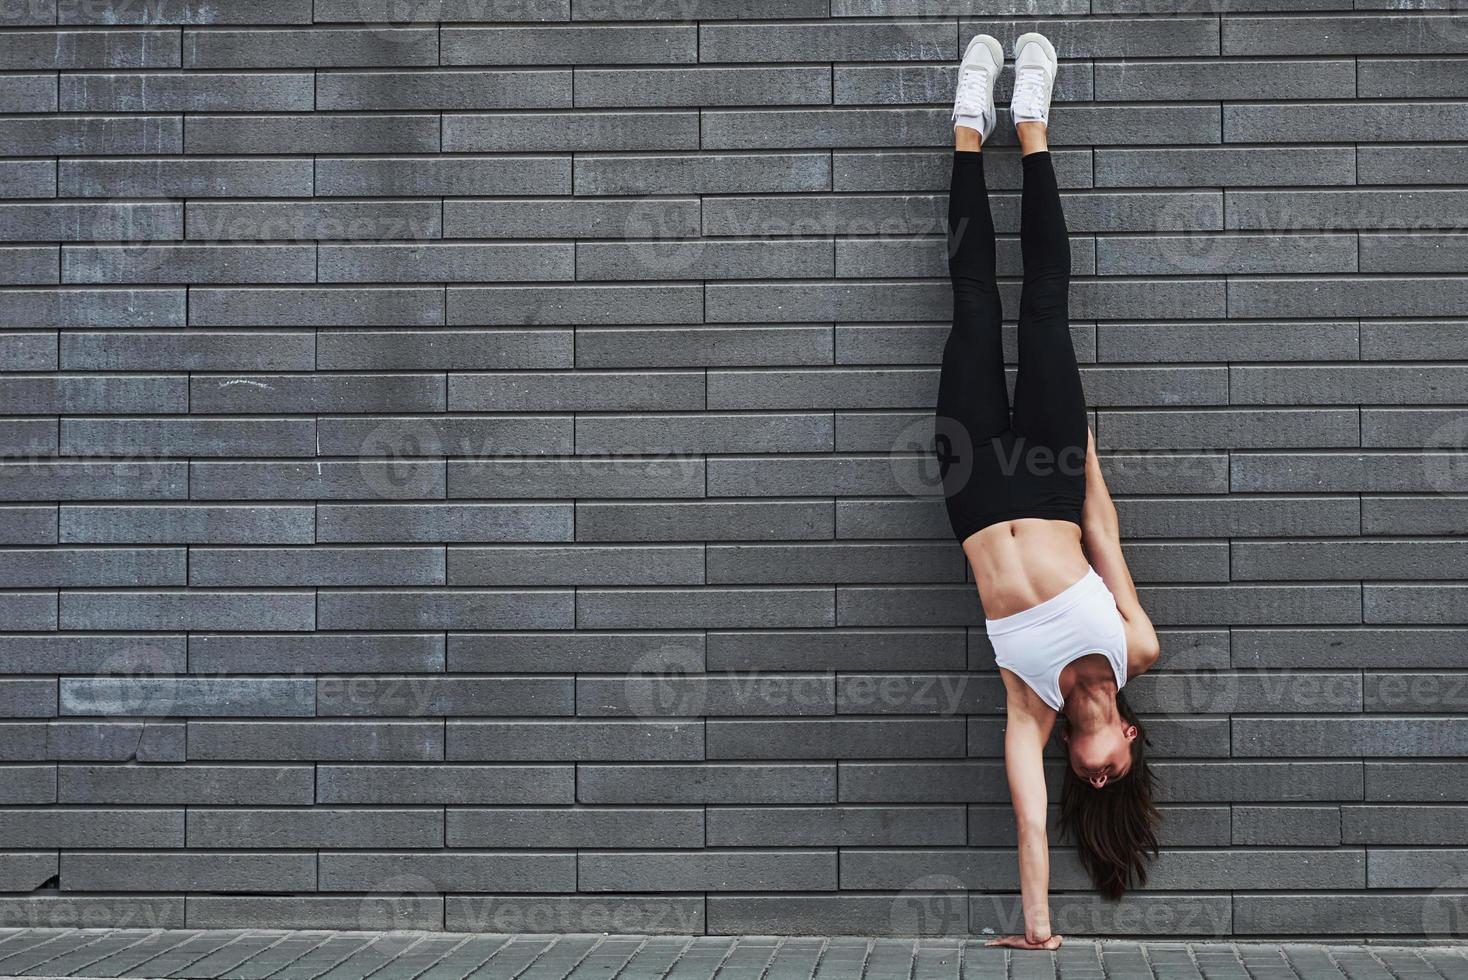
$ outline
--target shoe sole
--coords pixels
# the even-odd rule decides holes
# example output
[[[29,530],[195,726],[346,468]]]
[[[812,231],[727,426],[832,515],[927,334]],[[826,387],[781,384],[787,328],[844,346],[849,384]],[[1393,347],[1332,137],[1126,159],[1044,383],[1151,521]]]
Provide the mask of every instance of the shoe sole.
[[[1038,43],[1046,54],[1051,65],[1052,73],[1058,69],[1058,58],[1052,43],[1042,34],[1035,32],[1022,34],[1015,42],[1014,53],[1016,62],[1024,47],[1029,43]]]

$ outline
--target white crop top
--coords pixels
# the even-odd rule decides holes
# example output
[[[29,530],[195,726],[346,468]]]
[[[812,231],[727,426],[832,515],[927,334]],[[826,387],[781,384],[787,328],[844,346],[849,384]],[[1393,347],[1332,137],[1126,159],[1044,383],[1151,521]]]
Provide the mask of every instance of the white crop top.
[[[1112,665],[1119,690],[1127,681],[1127,651],[1125,629],[1113,595],[1094,568],[1089,568],[1085,576],[1055,596],[1018,613],[985,622],[997,664],[1021,677],[1049,706],[1059,712],[1064,706],[1058,680],[1064,667],[1074,660],[1091,653],[1104,653]]]

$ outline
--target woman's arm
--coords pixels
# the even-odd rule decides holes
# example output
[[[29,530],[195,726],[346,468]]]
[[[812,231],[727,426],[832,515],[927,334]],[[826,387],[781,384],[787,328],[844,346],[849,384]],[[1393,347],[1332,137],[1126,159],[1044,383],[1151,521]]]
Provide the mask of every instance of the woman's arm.
[[[1025,935],[995,940],[992,944],[1028,949],[1056,949],[1062,937],[1052,935],[1049,915],[1048,882],[1047,792],[1043,767],[1043,751],[1055,722],[1055,714],[1046,708],[1042,711],[1016,703],[1017,699],[1033,699],[1033,695],[1011,691],[1005,736],[1006,771],[1017,825],[1019,867],[1025,930]],[[1006,688],[1012,680],[1005,676]]]
[[[1153,625],[1142,608],[1121,547],[1117,512],[1107,489],[1095,449],[1093,436],[1088,432],[1086,471],[1086,493],[1082,517],[1082,543],[1088,559],[1114,596],[1127,631],[1128,678],[1145,672],[1156,662],[1161,648]]]

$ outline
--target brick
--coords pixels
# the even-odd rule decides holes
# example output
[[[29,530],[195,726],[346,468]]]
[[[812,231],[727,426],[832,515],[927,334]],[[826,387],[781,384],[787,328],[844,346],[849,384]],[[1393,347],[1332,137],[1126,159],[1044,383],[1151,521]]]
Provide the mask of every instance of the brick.
[[[447,290],[447,325],[479,324],[492,325],[644,323],[680,323],[701,320],[703,289],[697,286],[577,285],[573,286],[454,286]]]
[[[1433,53],[1462,53],[1466,52],[1460,30],[1427,31],[1420,16],[1365,14],[1357,16],[1335,16],[1324,18],[1271,17],[1267,18],[1231,17],[1223,24],[1221,49],[1224,54],[1392,54],[1419,55]],[[1307,43],[1301,35],[1305,30],[1312,35]]]
[[[1356,320],[1328,321],[1278,321],[1211,323],[1102,323],[1097,325],[1098,361],[1188,362],[1237,360],[1262,361],[1296,361],[1356,360],[1361,351]]]
[[[565,628],[572,624],[572,593],[558,590],[528,591],[453,589],[438,591],[350,592],[322,593],[319,602],[320,625],[330,629],[385,629],[445,628],[449,623],[458,628]]]
[[[318,23],[342,22],[347,23],[377,22],[408,23],[479,19],[514,21],[558,21],[570,19],[571,0],[436,0],[399,9],[391,0],[318,0],[313,6],[314,20]]]
[[[1391,142],[1434,140],[1460,140],[1468,129],[1468,110],[1463,103],[1430,104],[1417,102],[1301,103],[1290,104],[1232,104],[1223,107],[1223,142],[1254,142],[1268,140],[1291,143],[1320,141]]]
[[[312,770],[306,766],[210,766],[188,765],[123,766],[109,765],[70,765],[61,767],[57,801],[69,804],[134,804],[299,805],[312,802]],[[140,834],[130,841],[120,834],[116,846],[181,846],[183,830],[182,811],[177,811],[178,821],[169,820],[154,832]],[[96,811],[99,817],[114,816],[123,825],[127,816],[147,811],[130,810]],[[58,846],[85,846],[61,840]]]
[[[703,845],[704,812],[697,808],[625,809],[599,807],[568,809],[453,809],[446,813],[447,846],[494,847],[595,847],[604,840],[615,839],[624,846],[652,848],[698,847]]]
[[[577,802],[592,804],[613,804],[624,803],[659,804],[812,803],[830,803],[836,800],[836,764],[797,763],[745,764],[731,762],[698,764],[582,765],[578,767]]]
[[[1462,732],[1456,731],[1452,718],[1397,718],[1364,717],[1345,719],[1323,718],[1300,719],[1288,718],[1264,718],[1234,719],[1233,750],[1238,757],[1278,756],[1282,747],[1293,753],[1308,752],[1313,755],[1329,757],[1343,755],[1377,757],[1448,756],[1462,754]]]
[[[21,246],[0,246],[0,260],[5,261],[7,269],[1,274],[6,285],[44,285],[60,283],[59,263],[60,247],[19,245]]]
[[[283,631],[310,630],[315,620],[314,595],[300,592],[196,592],[168,591],[115,593],[75,591],[62,594],[60,613],[62,628],[84,630],[107,629],[139,629],[143,630],[257,628],[265,625]]]
[[[439,848],[444,844],[442,811],[427,808],[381,809],[359,809],[328,807],[314,807],[305,809],[237,808],[218,809],[190,806],[187,816],[187,836],[192,846],[222,848],[261,848],[282,840],[289,840],[301,846],[324,849],[401,847],[406,848]]]
[[[185,554],[181,548],[118,548],[96,549],[75,548],[51,549],[40,550],[7,550],[7,567],[0,574],[0,580],[6,587],[147,586],[182,585],[185,571]]]
[[[719,150],[844,148],[851,147],[934,146],[950,142],[945,135],[945,123],[951,125],[948,110],[918,109],[810,109],[708,110],[701,113],[701,141],[704,148]]]
[[[1361,266],[1363,272],[1454,272],[1462,267],[1464,257],[1468,255],[1468,236],[1452,234],[1367,234],[1361,236]]]
[[[575,712],[573,679],[558,677],[510,677],[478,678],[403,676],[352,676],[341,678],[319,678],[316,684],[317,715],[326,716],[397,716],[413,717],[462,716],[566,716]]]
[[[669,589],[584,589],[579,591],[576,614],[577,626],[591,628],[636,628],[655,622],[665,626],[744,627],[834,626],[834,594],[830,588],[794,588],[779,590],[725,588]]]
[[[177,153],[183,151],[181,116],[159,115],[133,115],[129,116],[25,116],[0,120],[0,134],[12,154],[22,155]]]
[[[345,633],[293,634],[224,634],[194,633],[188,639],[188,661],[193,670],[208,674],[226,674],[245,665],[257,670],[274,671],[367,672],[410,671],[437,672],[445,667],[444,637],[434,634],[353,634]]]
[[[964,723],[958,718],[922,719],[851,719],[828,720],[709,721],[706,754],[709,759],[802,759],[812,755],[836,759],[919,758],[956,758],[964,756]]]
[[[578,856],[570,853],[496,852],[477,851],[463,854],[410,854],[359,852],[327,854],[321,856],[320,890],[325,891],[371,891],[387,876],[427,880],[439,889],[477,892],[499,887],[525,892],[546,892],[567,891],[576,887]]]
[[[793,850],[771,851],[705,849],[691,852],[583,852],[578,859],[578,883],[586,891],[684,891],[698,888],[709,891],[828,890],[836,886],[836,853],[832,850]]]
[[[699,148],[699,113],[693,112],[523,113],[486,113],[442,116],[442,145],[434,148],[448,152],[542,152],[648,150],[687,150]]]
[[[9,545],[37,545],[58,543],[56,507],[35,505],[23,506],[6,506],[0,509],[0,542]]]
[[[1468,292],[1468,280],[1401,277],[1384,277],[1367,280],[1328,278],[1297,280],[1232,279],[1228,284],[1228,310],[1232,317],[1266,316],[1298,313],[1319,316],[1382,316],[1390,309],[1394,315],[1423,317],[1450,315],[1461,307],[1461,301]]]
[[[134,452],[157,456],[313,456],[315,427],[310,419],[229,419],[161,418],[157,419],[67,419],[62,428],[62,451],[68,454],[89,455],[117,455]]]
[[[444,758],[442,723],[419,721],[334,721],[305,719],[285,722],[247,721],[189,721],[189,759],[194,760],[263,760],[268,761],[375,762],[440,761]]]
[[[1388,540],[1241,542],[1234,545],[1232,575],[1235,580],[1267,579],[1276,580],[1301,579],[1370,579],[1457,578],[1463,575],[1459,565],[1463,560],[1458,543],[1452,541]]]
[[[182,48],[183,68],[268,68],[291,67],[322,68],[368,66],[434,65],[438,63],[439,49],[437,31],[424,27],[390,27],[386,25],[369,29],[350,27],[313,27],[297,29],[251,30],[184,30]]]
[[[0,104],[9,112],[55,112],[58,108],[58,85],[56,75],[8,75],[0,83]]]
[[[964,809],[955,806],[909,807],[859,806],[829,806],[825,807],[720,807],[708,810],[708,845],[716,847],[815,847],[845,845],[858,846],[923,846],[960,845],[964,843]]]
[[[1464,498],[1429,498],[1405,497],[1363,497],[1361,502],[1362,532],[1377,534],[1453,534],[1455,528],[1462,525],[1457,522],[1465,505]]]
[[[184,854],[149,851],[114,851],[110,852],[63,852],[61,856],[62,887],[68,891],[218,891],[222,890],[257,891],[300,891],[314,888],[316,881],[316,859],[312,854],[296,852],[264,852],[241,854],[195,851]]]
[[[1277,231],[1358,229],[1366,231],[1390,228],[1420,228],[1441,224],[1441,208],[1454,206],[1461,196],[1457,192],[1432,188],[1404,191],[1319,190],[1294,192],[1231,190],[1226,192],[1229,228]]]
[[[70,30],[7,31],[0,43],[0,57],[10,70],[40,69],[44,70],[171,68],[182,67],[179,31],[141,29],[124,31],[76,29]]]
[[[443,237],[439,206],[428,202],[405,200],[401,201],[347,202],[192,202],[186,210],[190,239],[225,244],[219,247],[239,248],[242,241],[284,240],[289,241],[315,240],[434,239]]]
[[[478,194],[486,187],[493,187],[499,194],[563,194],[569,192],[572,168],[570,157],[321,157],[315,159],[314,186],[316,196],[381,196],[404,197]]]
[[[429,326],[443,324],[443,291],[430,287],[313,287],[309,289],[237,288],[198,288],[190,290],[190,325],[223,327],[236,326]]]
[[[445,404],[443,377],[436,374],[411,374],[329,373],[323,372],[287,376],[275,375],[213,375],[195,374],[191,376],[190,407],[198,414],[219,413],[441,411]]]
[[[1456,59],[1415,57],[1411,62],[1404,62],[1399,59],[1358,59],[1356,83],[1358,96],[1373,98],[1413,98],[1430,90],[1435,96],[1460,97],[1468,93],[1458,71],[1459,63]]]
[[[449,551],[449,585],[701,585],[704,579],[704,549],[693,546],[644,547],[620,545],[609,547],[583,546],[456,548]],[[534,563],[531,568],[524,567],[526,562]]]
[[[1361,799],[1363,794],[1363,772],[1361,762],[1266,762],[1228,761],[1224,762],[1161,762],[1157,764],[1159,783],[1163,788],[1158,798],[1164,802],[1199,802],[1267,803],[1332,801]]]
[[[569,280],[575,277],[575,252],[572,246],[555,244],[534,245],[462,244],[443,243],[406,245],[368,244],[319,246],[317,275],[322,282],[352,283],[359,282],[483,282],[533,280]]]
[[[444,467],[442,462],[424,461],[414,462],[362,459],[353,461],[301,462],[193,462],[189,464],[189,492],[194,500],[237,500],[288,499],[309,500],[442,498],[444,490]]]
[[[334,71],[317,74],[314,108],[339,111],[392,110],[534,109],[570,107],[572,99],[572,75],[570,71],[486,71],[460,70],[426,73],[409,70],[360,72]]]
[[[517,542],[570,540],[572,533],[572,509],[564,504],[528,504],[465,503],[461,504],[418,504],[404,505],[382,504],[321,505],[318,509],[317,541],[325,542],[414,541],[437,542]]]
[[[1256,625],[1310,623],[1353,623],[1361,621],[1361,587],[1354,585],[1260,585],[1242,584],[1223,586],[1165,586],[1145,587],[1140,591],[1152,619],[1159,624],[1170,625],[1206,623],[1225,618],[1240,625]]]
[[[623,671],[681,665],[688,670],[703,670],[703,642],[701,633],[570,633],[557,634],[500,632],[492,635],[449,633],[450,669],[474,671],[492,663],[505,669],[574,671],[585,669]]]
[[[1370,762],[1366,764],[1366,792],[1363,799],[1374,801],[1423,801],[1460,802],[1465,800],[1462,788],[1463,764],[1457,763],[1413,762]]]
[[[705,326],[693,331],[677,327],[587,327],[577,329],[576,357],[578,366],[591,368],[639,367],[750,366],[830,363],[834,357],[832,331],[827,326],[792,326],[739,327]]]
[[[700,59],[699,27],[689,24],[653,25],[622,25],[585,26],[575,25],[536,26],[456,27],[442,28],[440,34],[440,63],[446,65],[516,64],[535,65],[630,63],[637,64],[668,64],[691,63]]]
[[[487,932],[542,928],[549,922],[568,932],[635,930],[640,933],[669,936],[672,946],[668,949],[655,941],[645,948],[631,968],[639,971],[662,968],[658,964],[674,960],[686,941],[675,937],[704,933],[704,901],[702,897],[674,896],[664,898],[634,895],[617,895],[611,904],[605,894],[548,896],[483,895],[445,897],[445,925],[450,929]],[[468,965],[480,962],[501,939],[487,939],[489,947],[470,952]]]
[[[614,238],[637,237],[679,238],[698,235],[700,204],[696,199],[659,198],[609,201],[570,199],[470,201],[451,201],[444,204],[444,232],[447,237],[514,238],[549,234],[564,237],[591,238]]]
[[[1277,845],[1297,847],[1312,846],[1338,847],[1342,843],[1344,813],[1353,808],[1324,806],[1237,806],[1232,808],[1232,842],[1236,845]]]
[[[704,758],[703,723],[696,721],[626,720],[578,721],[452,721],[446,728],[446,751],[449,761],[477,761],[608,762],[626,760],[651,761],[698,760]]]
[[[296,197],[310,195],[312,186],[311,160],[297,158],[216,158],[149,157],[128,159],[63,159],[56,162],[55,179],[59,193],[71,197]]]
[[[308,111],[314,108],[314,78],[309,73],[249,74],[204,73],[177,74],[151,72],[108,75],[64,76],[59,91],[60,110],[66,112],[277,112]]]
[[[1233,454],[1230,463],[1232,489],[1254,492],[1299,492],[1329,488],[1334,491],[1353,490],[1360,492],[1449,492],[1462,480],[1454,474],[1460,454],[1411,452],[1393,453],[1377,451],[1368,453],[1300,453],[1287,456],[1239,453]]]
[[[783,278],[818,278],[831,276],[835,272],[831,241],[821,239],[802,239],[783,241],[756,239],[687,242],[579,243],[576,250],[576,273],[579,280],[639,280],[668,278],[749,279],[779,276]]]
[[[70,283],[252,283],[313,282],[316,277],[315,248],[309,245],[203,245],[92,246],[84,245],[63,247],[61,257],[61,280]]]
[[[364,765],[321,765],[318,770],[317,802],[337,804],[451,805],[531,805],[568,804],[574,801],[576,777],[573,766],[466,765],[424,766]]]
[[[544,459],[529,469],[519,462],[497,465],[492,461],[457,461],[451,467],[451,497],[482,497],[490,486],[496,495],[513,488],[515,495],[533,498],[564,498],[573,488],[588,488],[575,494],[581,496],[593,494],[606,498],[641,497],[653,494],[662,497],[686,498],[704,496],[705,465],[702,460],[687,457],[671,465],[664,462],[653,464],[629,462],[623,457],[604,455],[600,457],[578,457],[574,459]]]
[[[443,898],[416,895],[400,896],[391,901],[370,897],[365,900],[361,897],[301,896],[297,897],[205,895],[193,897],[190,902],[189,921],[191,928],[223,928],[247,923],[256,928],[338,930],[410,930],[441,929],[443,922]]]
[[[1363,612],[1365,623],[1412,623],[1435,624],[1455,622],[1468,596],[1461,586],[1453,585],[1363,585]]]
[[[1106,101],[1189,101],[1271,99],[1286,89],[1292,99],[1332,99],[1355,91],[1355,67],[1351,59],[1271,61],[1253,60],[1194,62],[1105,62],[1095,65],[1096,99]],[[1290,53],[1324,53],[1313,43],[1308,51]],[[1225,30],[1232,29],[1236,21],[1230,21]],[[1262,53],[1250,49],[1248,55]]]
[[[636,20],[766,19],[819,17],[827,15],[826,4],[818,0],[654,0],[630,6],[617,0],[572,0],[571,18],[577,20],[603,20],[615,17]]]
[[[1423,145],[1411,146],[1367,146],[1357,147],[1358,181],[1361,185],[1398,183],[1405,171],[1413,174],[1415,182],[1428,185],[1454,183],[1452,176],[1458,172],[1466,152],[1464,147]]]
[[[182,462],[78,462],[59,460],[31,463],[0,463],[0,500],[61,500],[132,499],[179,500],[187,495],[187,464]]]
[[[1101,275],[1208,274],[1324,273],[1354,272],[1357,268],[1357,241],[1353,234],[1308,235],[1209,235],[1197,233],[1183,236],[1156,235],[1143,238],[1098,238],[1096,244],[1097,273]]]
[[[1219,53],[1219,25],[1215,19],[1207,17],[1139,17],[1133,18],[1046,20],[1029,19],[1004,22],[984,21],[981,28],[1005,41],[1028,31],[1039,31],[1052,41],[1060,58],[1154,58],[1168,56],[1213,56]],[[981,30],[980,23],[970,22],[961,24],[960,43],[965,44]]]
[[[1130,449],[1141,450],[1165,448],[1218,449],[1237,448],[1255,449],[1354,446],[1360,439],[1358,414],[1354,409],[1320,410],[1206,410],[1104,411],[1098,414],[1096,437],[1098,449]]]
[[[747,67],[577,68],[575,75],[575,105],[582,108],[615,108],[693,106],[824,105],[832,102],[832,72],[825,67],[777,66]]]
[[[474,330],[394,331],[356,330],[326,331],[318,334],[318,367],[329,370],[377,369],[478,370],[518,367],[566,368],[572,364],[572,332],[568,330],[478,329]]]
[[[191,116],[183,151],[189,154],[263,154],[297,152],[329,154],[354,153],[388,154],[393,153],[436,152],[440,147],[439,116],[423,114],[347,114],[333,115],[293,114],[236,116],[203,114]]]
[[[171,203],[142,203],[96,204],[81,203],[77,204],[0,204],[0,238],[9,241],[35,240],[45,228],[62,241],[118,240],[146,241],[182,238],[182,216],[179,205]]]
[[[1240,404],[1302,404],[1377,403],[1386,405],[1405,402],[1429,404],[1458,401],[1451,377],[1432,366],[1353,365],[1322,367],[1236,367],[1231,369],[1230,392],[1233,401]],[[1367,411],[1383,431],[1417,422],[1425,435],[1451,422],[1450,410],[1411,410],[1373,409]],[[1440,438],[1426,445],[1444,445]]]
[[[1193,186],[1252,187],[1295,184],[1301,172],[1309,172],[1315,186],[1354,184],[1356,179],[1356,154],[1350,147],[1298,147],[1294,146],[1242,147],[1219,146],[1180,148],[1097,148],[1094,152],[1095,183],[1097,187],[1168,187]]]
[[[1460,806],[1417,807],[1395,805],[1366,805],[1362,806],[1342,806],[1340,813],[1341,839],[1348,843],[1380,845],[1451,845],[1461,840],[1468,809]],[[1415,887],[1409,884],[1394,887]]]

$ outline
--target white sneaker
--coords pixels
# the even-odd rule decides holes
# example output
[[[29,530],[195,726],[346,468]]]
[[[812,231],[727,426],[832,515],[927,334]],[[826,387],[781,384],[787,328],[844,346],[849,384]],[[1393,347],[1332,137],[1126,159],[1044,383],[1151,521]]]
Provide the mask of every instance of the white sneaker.
[[[1011,122],[1040,122],[1047,125],[1051,96],[1058,66],[1056,53],[1050,41],[1039,33],[1025,33],[1015,41],[1015,78],[1011,106]]]
[[[995,125],[997,118],[994,102],[994,89],[1003,66],[1003,50],[999,40],[987,34],[979,34],[970,41],[960,64],[952,119],[955,125],[974,129],[980,132],[983,142],[987,140]]]

